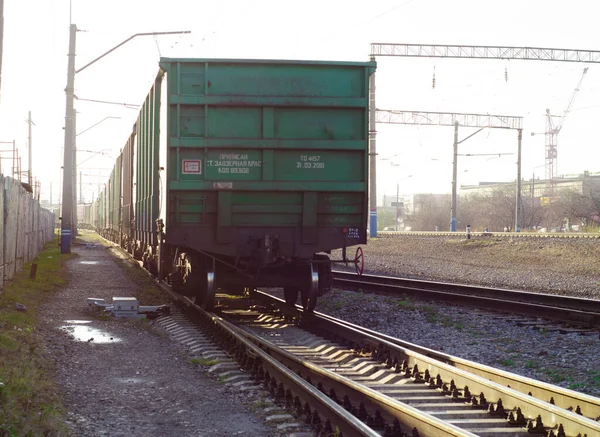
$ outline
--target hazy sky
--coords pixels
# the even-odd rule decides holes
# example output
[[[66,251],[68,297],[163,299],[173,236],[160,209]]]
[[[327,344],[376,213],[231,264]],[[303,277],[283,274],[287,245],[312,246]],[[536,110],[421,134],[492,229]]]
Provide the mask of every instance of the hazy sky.
[[[521,46],[598,50],[596,8],[591,1],[508,0],[503,2],[424,0],[375,0],[371,1],[331,0],[293,2],[278,0],[165,1],[149,0],[72,0],[72,20],[82,31],[77,34],[77,69],[137,32],[191,30],[191,35],[136,38],[75,77],[75,94],[81,98],[141,105],[157,72],[159,56],[337,60],[368,61],[371,42]],[[422,58],[377,58],[377,107],[385,109],[482,113],[524,116],[523,176],[544,175],[544,135],[530,136],[545,131],[545,108],[558,115],[562,114],[585,66],[590,66],[571,112],[558,139],[558,174],[600,171],[600,150],[595,129],[600,116],[600,65],[534,61],[455,60]],[[0,141],[15,141],[27,168],[27,112],[31,110],[36,125],[33,129],[33,173],[42,183],[42,198],[49,198],[50,182],[55,202],[60,192],[68,44],[69,0],[5,0],[5,23],[0,110]],[[401,192],[450,192],[453,128],[446,127],[378,125],[378,193],[396,193],[396,183],[401,183]],[[76,138],[87,201],[99,182],[104,182],[137,117],[137,111],[122,106],[78,101],[78,133],[107,117],[111,117]],[[515,154],[500,158],[470,157],[459,158],[459,184],[473,184],[482,181],[515,179]],[[516,153],[516,131],[485,130],[460,145],[459,153]],[[472,134],[476,129],[462,128],[460,139]],[[431,86],[435,66],[436,89]],[[6,173],[6,159],[1,164]]]

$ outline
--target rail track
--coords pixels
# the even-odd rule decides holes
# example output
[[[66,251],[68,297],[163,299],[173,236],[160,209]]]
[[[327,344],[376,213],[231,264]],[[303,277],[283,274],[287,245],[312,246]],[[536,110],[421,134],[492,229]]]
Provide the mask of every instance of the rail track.
[[[318,313],[304,314],[299,306],[292,308],[276,297],[260,292],[253,293],[251,299],[218,295],[218,305],[215,313],[208,313],[193,305],[185,298],[173,292],[164,284],[159,284],[179,302],[213,342],[218,342],[254,380],[253,384],[260,384],[300,420],[311,426],[317,435],[370,436],[524,436],[532,434],[548,436],[600,436],[600,399],[484,366],[404,342]],[[172,316],[157,322],[181,334]],[[193,343],[194,332],[186,331],[178,339]]]
[[[334,270],[333,275],[334,286],[352,289],[359,289],[383,293],[408,295],[419,298],[436,300],[522,315],[552,320],[577,326],[576,330],[589,329],[597,329],[600,325],[600,300],[578,298],[549,294],[528,292],[467,285],[399,278],[375,275],[359,275]]]
[[[525,238],[540,239],[549,238],[572,239],[600,239],[600,233],[560,232],[541,233],[527,232],[472,232],[468,234],[465,232],[451,232],[429,231],[377,231],[378,236],[382,236],[388,238],[397,238],[420,237],[426,236],[429,237],[452,237],[467,238],[469,235],[473,238],[516,238]]]

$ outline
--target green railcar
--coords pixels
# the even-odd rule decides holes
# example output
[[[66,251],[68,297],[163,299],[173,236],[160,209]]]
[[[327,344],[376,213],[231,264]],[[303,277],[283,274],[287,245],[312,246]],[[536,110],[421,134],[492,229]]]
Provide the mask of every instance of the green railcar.
[[[223,288],[230,292],[262,286],[283,287],[289,303],[295,302],[300,294],[304,308],[313,309],[318,296],[330,287],[331,263],[326,254],[333,250],[366,243],[368,184],[368,105],[369,79],[376,63],[252,60],[186,59],[161,58],[160,72],[141,110],[136,127],[135,186],[135,236],[150,269],[210,307],[214,304],[216,289]]]

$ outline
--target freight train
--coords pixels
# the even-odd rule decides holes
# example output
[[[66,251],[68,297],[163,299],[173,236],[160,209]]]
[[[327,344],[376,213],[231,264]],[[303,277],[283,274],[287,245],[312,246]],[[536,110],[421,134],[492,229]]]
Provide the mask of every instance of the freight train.
[[[243,294],[261,287],[282,287],[287,304],[295,304],[299,298],[305,310],[314,311],[317,298],[331,288],[331,264],[337,261],[362,263],[362,251],[351,261],[346,256],[346,247],[367,243],[369,78],[376,68],[375,63],[299,61],[197,59],[161,58],[159,73],[142,106],[136,123],[117,159],[109,180],[90,209],[89,219],[99,234],[125,248],[153,274],[207,309],[215,307],[217,289]],[[343,260],[331,260],[327,254],[336,249],[343,249]]]

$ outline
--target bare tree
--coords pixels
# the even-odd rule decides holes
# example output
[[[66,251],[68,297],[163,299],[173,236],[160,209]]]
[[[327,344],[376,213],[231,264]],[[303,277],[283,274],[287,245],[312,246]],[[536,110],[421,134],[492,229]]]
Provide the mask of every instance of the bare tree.
[[[582,224],[585,227],[597,227],[600,220],[600,191],[591,188],[580,190],[573,188],[561,190],[560,199],[557,205],[561,210],[564,216],[571,222],[575,221]]]
[[[413,202],[413,211],[406,214],[405,223],[411,226],[412,230],[431,231],[436,229],[441,230],[448,230],[450,219],[450,195],[423,194],[415,195]]]

